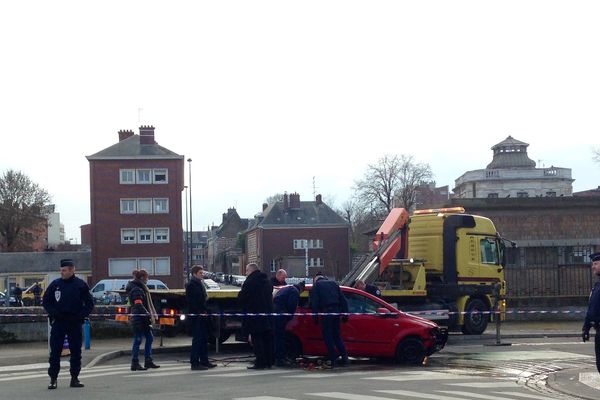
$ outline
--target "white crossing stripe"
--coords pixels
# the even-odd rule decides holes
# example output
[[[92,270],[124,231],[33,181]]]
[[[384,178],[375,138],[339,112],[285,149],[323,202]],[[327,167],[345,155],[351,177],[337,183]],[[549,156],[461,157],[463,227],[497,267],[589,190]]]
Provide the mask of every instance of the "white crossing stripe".
[[[594,372],[590,373],[588,372],[584,372],[579,374],[579,381],[584,384],[590,387],[595,389],[600,390],[600,376],[598,373]]]
[[[467,396],[477,398],[475,399],[490,400],[514,400],[513,398],[496,396],[496,395],[493,396],[476,393],[465,392],[461,391],[443,391],[442,389],[441,393],[445,393],[453,395]],[[512,393],[503,392],[501,393],[505,395],[507,394],[511,394]]]
[[[0,372],[6,372],[13,371],[20,372],[32,370],[43,369],[48,369],[49,365],[46,361],[46,363],[38,363],[32,364],[16,365],[4,366],[0,367]],[[61,367],[69,367],[69,361],[61,361]]]
[[[338,399],[349,400],[394,400],[388,397],[364,395],[353,394],[340,392],[324,392],[322,393],[307,393],[307,395],[325,397]],[[453,399],[456,400],[461,400],[459,399]]]
[[[237,398],[232,399],[234,400],[295,400],[293,399],[280,397],[264,396],[257,396],[255,397],[251,397]]]
[[[544,400],[548,400],[548,396],[541,396],[527,393],[509,392],[492,392],[494,393],[510,395],[512,396],[525,398],[530,399]]]
[[[454,380],[465,379],[465,376],[447,373],[437,372],[423,371],[425,372],[409,372],[391,376],[381,376],[364,378],[362,379],[374,380],[397,381],[410,381],[429,380],[433,381],[438,380]],[[470,379],[482,379],[479,377],[475,377],[471,376]]]
[[[387,393],[397,395],[404,397],[415,397],[420,399],[441,400],[465,400],[465,397],[456,397],[441,395],[426,393],[422,393],[410,391],[400,390],[375,390],[378,392]],[[476,396],[476,393],[471,395]]]
[[[474,388],[513,388],[521,386],[517,382],[513,381],[503,381],[499,382],[479,382],[457,383],[449,383],[448,385],[454,386],[458,386]]]

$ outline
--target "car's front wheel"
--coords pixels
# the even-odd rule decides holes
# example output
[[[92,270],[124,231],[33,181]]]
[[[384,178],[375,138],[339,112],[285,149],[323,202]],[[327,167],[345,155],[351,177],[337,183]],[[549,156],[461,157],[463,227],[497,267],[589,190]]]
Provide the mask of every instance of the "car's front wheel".
[[[398,345],[396,351],[396,362],[405,364],[409,364],[418,365],[422,364],[426,356],[426,351],[422,342],[421,339],[414,337],[410,337],[401,341]]]

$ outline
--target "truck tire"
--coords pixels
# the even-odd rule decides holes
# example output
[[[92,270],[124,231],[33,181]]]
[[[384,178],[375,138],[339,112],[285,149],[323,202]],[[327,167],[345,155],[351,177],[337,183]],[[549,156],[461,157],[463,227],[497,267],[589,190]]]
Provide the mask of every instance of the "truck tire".
[[[470,335],[481,335],[486,329],[490,318],[489,313],[489,308],[485,302],[478,298],[471,298],[466,304],[465,308],[464,323],[462,327],[462,333]]]
[[[400,342],[397,347],[396,351],[396,355],[395,359],[397,363],[417,365],[421,365],[426,357],[426,352],[423,343],[420,338],[412,337],[408,337]]]

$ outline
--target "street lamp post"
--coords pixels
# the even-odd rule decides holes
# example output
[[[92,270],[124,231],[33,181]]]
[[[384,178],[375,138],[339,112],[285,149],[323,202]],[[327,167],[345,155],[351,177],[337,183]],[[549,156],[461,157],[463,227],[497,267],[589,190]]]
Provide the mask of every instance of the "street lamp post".
[[[303,242],[305,250],[305,275],[307,279],[309,277],[309,273],[308,254],[308,240],[304,238]]]
[[[188,282],[189,278],[189,271],[190,267],[189,262],[189,232],[188,209],[188,196],[187,192],[188,186],[184,185],[185,203],[185,227],[186,237],[185,242],[186,240],[185,251],[185,282]]]
[[[193,222],[192,215],[192,188],[191,184],[192,180],[191,165],[192,159],[188,157],[189,175],[189,181],[188,185],[189,189],[189,250],[189,263],[190,269],[193,264],[193,227],[192,220]],[[187,275],[185,279],[188,279]]]

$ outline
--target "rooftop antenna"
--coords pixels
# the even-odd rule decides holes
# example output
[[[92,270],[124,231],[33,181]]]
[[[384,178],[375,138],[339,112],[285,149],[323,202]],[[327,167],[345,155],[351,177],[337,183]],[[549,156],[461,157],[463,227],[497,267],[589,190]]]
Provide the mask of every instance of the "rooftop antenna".
[[[314,175],[312,179],[313,181],[313,198],[316,198],[317,190],[315,178],[315,177]]]

